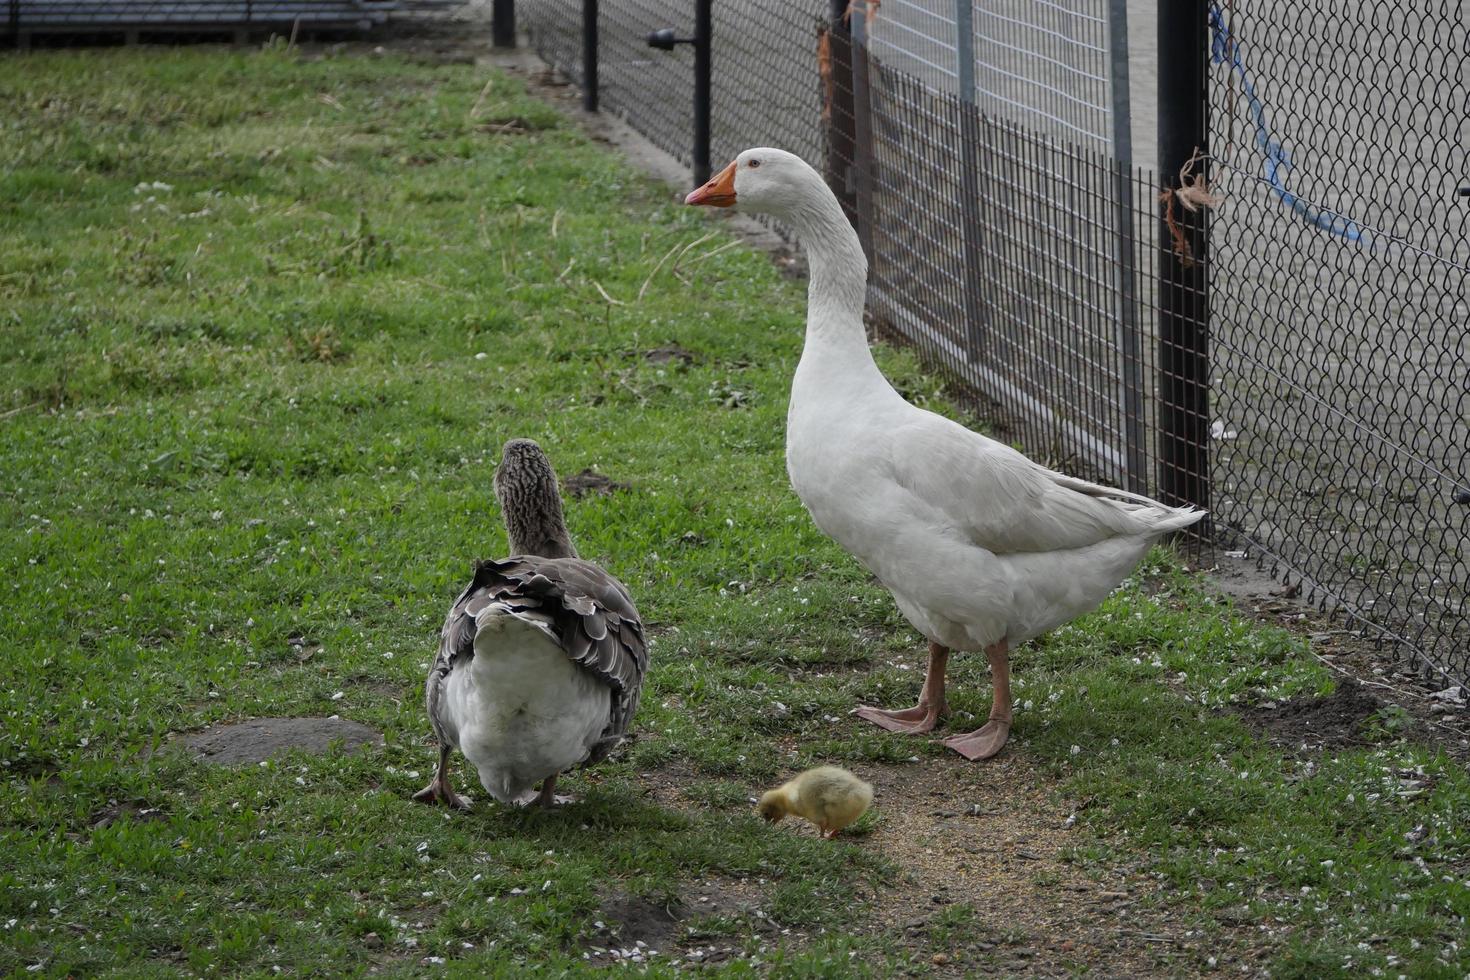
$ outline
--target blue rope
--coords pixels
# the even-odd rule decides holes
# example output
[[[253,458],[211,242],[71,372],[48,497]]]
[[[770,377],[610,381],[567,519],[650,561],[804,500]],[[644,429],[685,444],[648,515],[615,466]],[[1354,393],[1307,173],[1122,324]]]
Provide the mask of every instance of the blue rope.
[[[1210,23],[1212,35],[1212,59],[1215,64],[1227,64],[1240,80],[1248,101],[1249,114],[1255,129],[1255,144],[1264,156],[1264,176],[1279,199],[1307,222],[1322,230],[1371,247],[1373,243],[1368,231],[1351,219],[1303,200],[1285,186],[1285,176],[1293,167],[1291,159],[1282,144],[1270,136],[1264,109],[1244,66],[1241,43],[1231,35],[1218,4],[1211,4]]]

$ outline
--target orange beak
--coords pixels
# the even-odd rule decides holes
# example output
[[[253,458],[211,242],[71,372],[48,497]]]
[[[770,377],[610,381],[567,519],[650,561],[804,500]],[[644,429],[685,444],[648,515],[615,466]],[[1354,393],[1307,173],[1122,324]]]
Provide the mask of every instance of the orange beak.
[[[736,203],[736,194],[734,185],[737,163],[733,160],[729,165],[715,175],[706,183],[689,194],[684,202],[689,205],[701,205],[719,207],[730,207]]]

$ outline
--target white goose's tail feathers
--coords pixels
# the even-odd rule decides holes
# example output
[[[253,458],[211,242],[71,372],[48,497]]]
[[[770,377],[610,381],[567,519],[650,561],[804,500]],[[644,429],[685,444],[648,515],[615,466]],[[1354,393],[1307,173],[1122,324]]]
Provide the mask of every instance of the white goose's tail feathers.
[[[1174,508],[1159,504],[1155,505],[1157,517],[1150,515],[1151,533],[1162,535],[1188,527],[1203,519],[1209,512],[1191,507]]]
[[[1139,531],[1150,536],[1159,536],[1191,526],[1205,517],[1209,512],[1191,507],[1171,507],[1143,495],[1101,485],[1060,474],[1054,474],[1056,483],[1069,489],[1094,497],[1109,500],[1120,505],[1128,517],[1142,525]]]

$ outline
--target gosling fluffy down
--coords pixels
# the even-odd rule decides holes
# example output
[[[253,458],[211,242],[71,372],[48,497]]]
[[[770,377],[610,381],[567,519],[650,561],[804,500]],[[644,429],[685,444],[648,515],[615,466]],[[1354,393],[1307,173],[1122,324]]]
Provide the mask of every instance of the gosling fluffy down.
[[[788,815],[800,816],[817,826],[824,838],[831,839],[841,830],[859,819],[868,808],[873,798],[873,787],[844,769],[831,766],[823,766],[806,771],[778,788],[765,793],[758,803],[757,811],[767,822],[776,822]]]

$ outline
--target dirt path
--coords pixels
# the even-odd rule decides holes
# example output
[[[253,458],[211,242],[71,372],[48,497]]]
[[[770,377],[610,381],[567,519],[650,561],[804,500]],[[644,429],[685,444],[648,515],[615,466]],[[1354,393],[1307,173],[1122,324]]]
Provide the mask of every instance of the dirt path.
[[[901,869],[896,879],[875,891],[862,888],[854,897],[868,907],[855,931],[889,936],[913,953],[922,974],[941,976],[989,975],[1142,977],[1190,975],[1208,968],[1210,958],[1233,975],[1256,975],[1264,948],[1250,935],[1206,934],[1192,927],[1161,895],[1156,881],[1128,868],[1085,869],[1071,859],[1070,849],[1087,844],[1085,831],[1073,830],[1073,804],[1058,792],[1056,783],[1023,754],[1009,749],[997,761],[976,765],[956,758],[927,758],[911,765],[854,767],[875,786],[876,825],[864,835],[844,835],[843,842],[881,855]],[[764,881],[709,878],[691,884],[679,910],[627,909],[621,899],[608,903],[609,917],[628,923],[616,940],[630,947],[641,939],[668,958],[714,963],[740,954],[728,946],[706,947],[683,926],[686,921],[707,913],[743,916],[760,930],[772,889]],[[682,795],[693,774],[676,769],[647,775],[648,795],[661,806],[693,812],[702,808]],[[771,927],[765,937],[771,942],[803,944],[812,937]],[[816,834],[804,821],[791,820],[771,829],[773,833]]]

